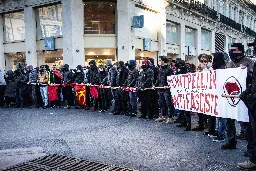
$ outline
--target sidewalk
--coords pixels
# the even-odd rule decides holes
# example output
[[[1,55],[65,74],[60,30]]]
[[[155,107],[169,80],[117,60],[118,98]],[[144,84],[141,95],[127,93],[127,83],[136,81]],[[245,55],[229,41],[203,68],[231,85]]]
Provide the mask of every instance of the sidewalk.
[[[0,153],[0,169],[2,169],[15,165],[26,162],[26,161],[33,160],[33,159],[41,157],[46,155],[46,153],[44,153],[42,148],[40,147],[34,147],[30,148],[15,149],[11,149],[1,150]]]

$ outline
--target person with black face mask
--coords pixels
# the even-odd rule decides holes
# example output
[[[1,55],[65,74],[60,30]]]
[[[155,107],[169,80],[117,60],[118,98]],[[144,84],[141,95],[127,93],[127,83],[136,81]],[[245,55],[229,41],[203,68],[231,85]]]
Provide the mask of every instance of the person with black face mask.
[[[161,60],[161,64],[159,72],[157,81],[156,86],[163,87],[167,87],[164,89],[160,89],[158,90],[159,98],[159,103],[161,114],[161,116],[157,119],[155,120],[158,122],[166,121],[166,123],[172,123],[172,118],[174,114],[175,110],[170,90],[168,87],[167,77],[172,75],[174,74],[173,71],[168,64],[168,58],[164,57],[162,57]]]
[[[107,111],[108,105],[108,101],[109,89],[105,88],[100,88],[99,91],[99,108],[101,113],[103,113]],[[99,68],[99,81],[102,87],[103,86],[107,86],[107,83],[103,81],[105,80],[104,79],[108,76],[106,75],[108,74],[104,66],[102,65],[100,65]]]
[[[146,91],[146,88],[151,88],[153,87],[154,75],[154,71],[150,68],[150,64],[151,64],[149,60],[143,60],[142,63],[142,72],[140,73],[139,84],[139,88],[141,91],[141,114],[140,118],[154,119],[153,118],[153,105],[148,105],[153,103],[153,98],[152,100],[153,95],[152,94],[154,90],[148,89]]]
[[[178,120],[182,123],[178,125],[176,126],[178,127],[186,127],[185,131],[190,131],[191,127],[191,113],[190,111],[180,110],[179,120],[178,118]],[[188,72],[188,68],[187,68],[184,60],[177,60],[176,65],[177,71],[176,73],[177,75],[182,74],[187,74]]]
[[[17,66],[17,69],[18,70],[14,71],[14,79],[17,84],[16,95],[16,107],[23,107],[24,105],[24,96],[23,96],[24,85],[28,83],[25,83],[26,79],[24,71],[24,69],[23,65],[19,63]]]
[[[254,62],[249,58],[245,57],[244,52],[244,45],[243,47],[242,43],[233,43],[229,51],[229,55],[232,62],[230,65],[230,67],[235,68],[239,67],[243,68],[247,68],[247,76],[246,81],[247,87],[249,87],[251,83],[251,82],[253,67]],[[235,149],[237,144],[236,135],[236,131],[235,120],[233,119],[227,119],[227,130],[228,142],[220,147],[223,149]],[[253,139],[249,138],[253,136],[251,125],[247,123],[242,123],[245,128],[245,136],[248,143],[247,148],[247,152],[245,153],[246,157],[254,147],[253,143],[254,145]]]
[[[135,88],[137,85],[138,80],[139,76],[139,72],[136,68],[136,60],[129,60],[128,63],[128,67],[129,71],[128,76],[126,83],[126,86],[129,87]],[[135,117],[137,114],[137,92],[133,91],[130,91],[129,94],[130,99],[129,100],[129,105],[130,111],[129,115],[132,117]]]
[[[83,68],[81,65],[78,65],[76,68],[76,70],[74,70],[73,74],[72,78],[73,76],[73,82],[77,84],[79,84],[83,83],[84,79],[84,75]],[[74,94],[74,97],[75,101],[74,99],[75,103],[75,107],[76,105],[75,109],[83,109],[84,107],[85,106],[80,106],[77,99],[76,94]]]
[[[87,74],[88,83],[91,85],[98,85],[99,83],[99,71],[97,65],[96,67],[96,62],[97,61],[93,60],[89,62],[90,67]],[[96,98],[91,98],[92,100],[92,104],[93,106],[91,107],[91,111],[94,111],[98,109],[98,99]]]
[[[63,78],[62,79],[63,87],[62,89],[63,99],[65,102],[66,107],[65,105],[66,110],[67,109],[70,109],[73,103],[72,84],[71,86],[73,80],[72,75],[72,71],[69,70],[69,66],[70,65],[66,64],[62,67],[61,71],[62,71]]]

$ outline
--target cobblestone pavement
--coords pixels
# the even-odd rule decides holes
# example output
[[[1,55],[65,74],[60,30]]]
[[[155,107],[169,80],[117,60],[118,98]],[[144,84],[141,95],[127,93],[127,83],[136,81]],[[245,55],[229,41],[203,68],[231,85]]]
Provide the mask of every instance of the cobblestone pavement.
[[[221,143],[212,142],[211,138],[204,135],[200,132],[185,132],[180,128],[176,128],[175,124],[156,123],[152,120],[133,118],[125,116],[114,116],[107,113],[90,112],[84,110],[44,109],[22,109],[0,109],[0,169],[9,165],[21,162],[20,158],[25,160],[45,154],[55,154],[64,155],[81,158],[91,161],[137,169],[143,171],[229,171],[236,170],[236,164],[247,160],[242,155],[246,148],[246,141],[239,141],[237,150],[224,151],[220,149]],[[22,151],[29,151],[27,154],[15,154],[18,149],[26,149]],[[14,156],[11,160],[9,156]],[[22,155],[28,156],[23,158]],[[36,151],[34,155],[33,149]]]

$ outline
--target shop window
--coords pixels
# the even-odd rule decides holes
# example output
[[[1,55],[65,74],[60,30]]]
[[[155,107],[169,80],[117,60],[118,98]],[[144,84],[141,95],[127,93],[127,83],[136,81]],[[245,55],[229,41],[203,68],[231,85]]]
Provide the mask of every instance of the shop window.
[[[211,32],[207,30],[202,29],[201,32],[201,49],[206,50],[210,50],[210,44],[211,40],[210,42],[211,39],[210,38]]]
[[[104,2],[94,1],[84,2],[84,17],[85,21],[84,32],[86,34],[115,34],[115,21],[116,3],[114,2]]]
[[[195,37],[196,31],[197,30],[187,27],[185,29],[185,46],[195,47],[195,39],[196,35]]]
[[[4,21],[4,41],[6,42],[23,41],[25,40],[25,28],[24,15],[24,11],[20,11],[22,12],[18,12],[6,14],[3,15]]]
[[[179,25],[175,23],[169,22],[167,22],[166,25],[166,33],[167,39],[166,37],[166,42],[172,44],[179,44]]]
[[[56,37],[61,36],[63,35],[62,30],[62,6],[61,4],[57,4],[57,5],[48,6],[40,8],[37,9],[37,38],[39,39],[47,37],[52,37],[50,36]]]

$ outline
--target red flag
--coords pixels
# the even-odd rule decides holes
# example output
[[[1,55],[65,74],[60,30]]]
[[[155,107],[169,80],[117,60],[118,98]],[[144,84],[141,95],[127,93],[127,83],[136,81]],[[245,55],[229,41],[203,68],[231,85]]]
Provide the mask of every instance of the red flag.
[[[98,91],[96,87],[97,86],[91,86],[90,89],[90,93],[92,97],[97,99],[98,97]]]
[[[78,103],[82,106],[86,106],[86,85],[75,85],[74,88],[75,90]]]
[[[54,101],[59,100],[58,89],[59,85],[48,85],[48,97],[50,102]]]

